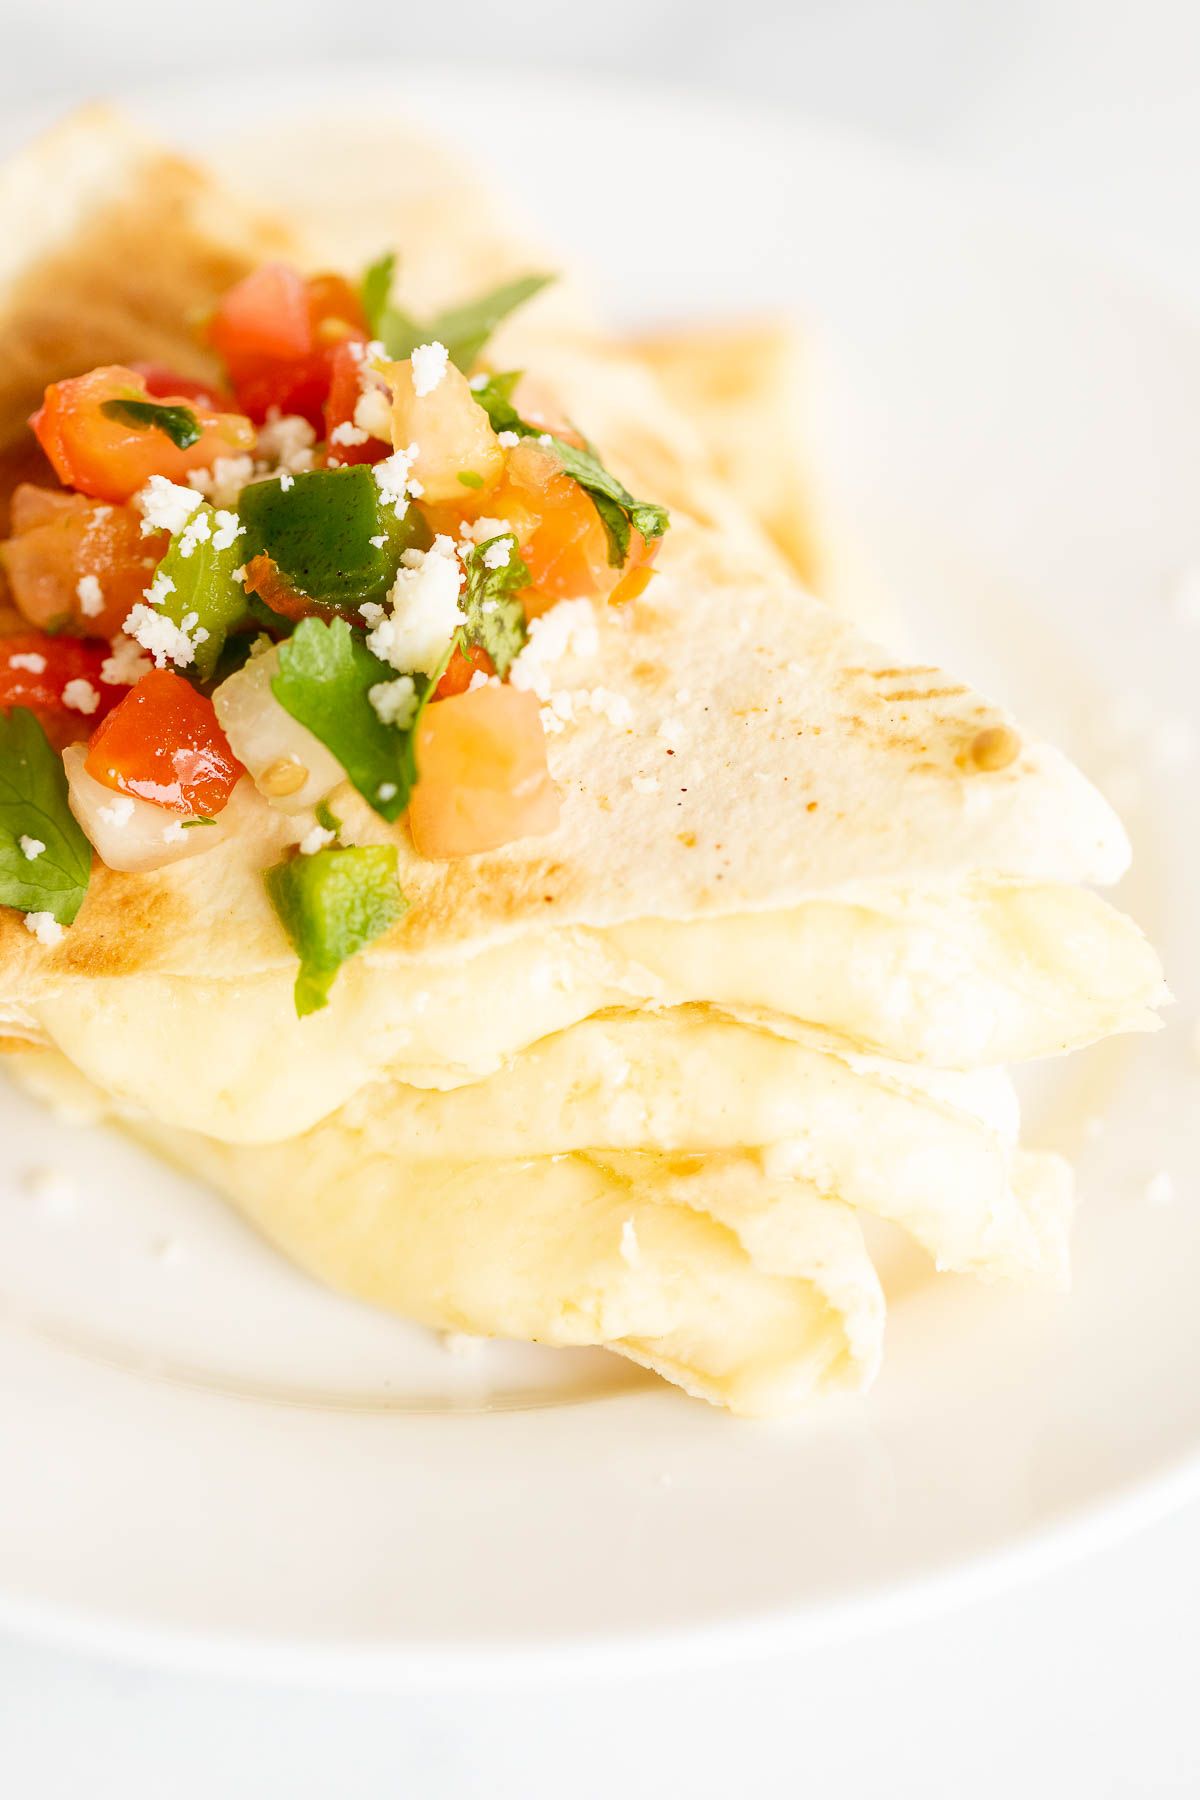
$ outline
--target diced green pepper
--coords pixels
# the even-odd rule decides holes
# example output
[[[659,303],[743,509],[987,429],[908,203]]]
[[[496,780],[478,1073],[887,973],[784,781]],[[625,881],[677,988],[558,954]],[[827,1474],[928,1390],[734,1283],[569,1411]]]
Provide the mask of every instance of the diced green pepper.
[[[398,883],[398,859],[395,845],[329,848],[310,855],[300,854],[272,868],[264,876],[269,897],[301,962],[295,985],[295,1006],[300,1018],[325,1006],[340,965],[390,928],[408,909]]]
[[[302,595],[335,607],[383,601],[394,580],[403,549],[428,547],[431,537],[420,515],[410,506],[403,520],[396,519],[394,506],[384,503],[369,466],[359,465],[300,473],[285,483],[279,479],[254,483],[243,490],[238,507],[246,530],[244,558],[268,554],[286,581]]]
[[[213,508],[206,504],[197,509],[182,532],[174,536],[155,576],[159,593],[170,583],[163,598],[156,602],[156,610],[179,625],[194,612],[197,625],[209,634],[195,646],[195,669],[202,682],[212,677],[229,633],[248,617],[247,594],[233,574],[245,560],[245,537],[239,534],[227,545],[228,525],[222,530]],[[200,536],[199,522],[207,523],[209,537]]]

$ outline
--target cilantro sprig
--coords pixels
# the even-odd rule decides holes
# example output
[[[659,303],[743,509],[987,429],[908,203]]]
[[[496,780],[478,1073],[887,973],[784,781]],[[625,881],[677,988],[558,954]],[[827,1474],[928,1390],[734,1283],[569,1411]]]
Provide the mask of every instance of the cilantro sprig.
[[[465,559],[466,581],[459,603],[468,621],[459,633],[468,646],[478,646],[487,652],[500,678],[505,678],[528,637],[524,607],[516,596],[531,583],[530,571],[519,554],[514,534],[502,533],[474,547]],[[490,567],[487,553],[502,545],[508,549],[507,561]]]
[[[118,397],[102,403],[100,410],[105,417],[139,430],[159,430],[180,450],[186,450],[199,441],[202,434],[196,414],[189,407],[164,404],[133,398]]]
[[[301,1018],[328,1005],[329,992],[342,964],[398,922],[408,907],[398,882],[398,855],[395,845],[327,848],[310,855],[299,854],[267,870],[264,877],[268,895],[301,962],[294,990],[296,1013]]]
[[[69,809],[66,778],[61,757],[53,750],[33,713],[16,707],[8,715],[0,714],[0,904],[26,912],[49,912],[59,924],[69,925],[76,917],[86,894],[91,870],[91,845]],[[21,837],[40,842],[45,848],[30,859],[21,846]]]
[[[270,683],[279,704],[324,743],[344,769],[347,777],[380,816],[392,822],[406,809],[417,776],[414,741],[423,708],[436,681],[417,673],[413,678],[419,705],[407,729],[383,723],[368,699],[371,687],[396,679],[396,671],[370,652],[362,636],[340,617],[327,621],[313,617],[302,620],[290,638],[279,646],[279,670]]]
[[[467,373],[500,323],[554,279],[546,275],[532,275],[506,283],[466,304],[444,310],[423,323],[389,301],[396,262],[395,253],[388,253],[369,266],[360,283],[360,297],[372,335],[380,339],[393,360],[407,359],[418,346],[435,341],[445,344],[451,361],[462,371]]]
[[[586,491],[600,518],[607,537],[609,566],[621,568],[628,557],[632,533],[635,529],[647,541],[661,537],[669,527],[669,513],[657,504],[638,500],[605,468],[591,444],[579,447],[523,419],[512,402],[512,395],[520,376],[520,371],[509,371],[472,384],[473,396],[488,416],[494,430],[512,432],[521,437],[537,437],[555,451],[565,472]]]

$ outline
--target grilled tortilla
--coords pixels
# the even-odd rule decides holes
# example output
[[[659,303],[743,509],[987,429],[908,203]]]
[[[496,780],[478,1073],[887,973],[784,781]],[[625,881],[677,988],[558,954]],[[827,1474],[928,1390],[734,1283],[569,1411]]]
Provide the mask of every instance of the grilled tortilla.
[[[625,481],[671,506],[673,521],[648,592],[625,609],[574,602],[564,631],[536,628],[521,674],[545,702],[562,820],[554,833],[453,862],[422,861],[401,824],[386,826],[347,785],[330,796],[349,843],[396,843],[408,916],[343,969],[326,1010],[299,1020],[291,1003],[295,963],[261,876],[313,823],[239,789],[238,829],[189,859],[141,876],[97,868],[83,910],[59,946],[42,946],[13,912],[0,913],[0,1028],[42,1053],[16,1060],[34,1082],[67,1065],[129,1129],[217,1184],[281,1247],[325,1280],[432,1324],[556,1343],[604,1343],[739,1411],[773,1410],[831,1381],[865,1382],[877,1362],[882,1310],[853,1210],[898,1220],[947,1268],[1062,1278],[1070,1194],[1063,1165],[1016,1150],[1014,1106],[996,1066],[1153,1025],[1162,972],[1138,928],[1082,885],[1115,882],[1129,854],[1114,813],[1064,757],[940,669],[896,661],[803,591],[646,369],[606,336],[568,281],[501,328],[494,362],[531,369]],[[36,383],[113,354],[182,357],[180,293],[209,295],[238,263],[291,238],[316,264],[400,244],[405,301],[420,312],[542,262],[481,191],[431,150],[363,158],[353,206],[322,213],[321,182],[299,149],[281,165],[305,201],[291,227],[255,237],[254,210],[226,209],[198,177],[101,118],[36,152],[0,194],[30,261],[9,271],[0,312],[0,366],[14,365],[0,426],[14,429]],[[156,213],[144,281],[118,234],[107,266],[105,219],[133,218],[163,182],[190,200]],[[18,211],[55,172],[54,227],[22,235]],[[36,334],[49,292],[65,297],[54,333]]]

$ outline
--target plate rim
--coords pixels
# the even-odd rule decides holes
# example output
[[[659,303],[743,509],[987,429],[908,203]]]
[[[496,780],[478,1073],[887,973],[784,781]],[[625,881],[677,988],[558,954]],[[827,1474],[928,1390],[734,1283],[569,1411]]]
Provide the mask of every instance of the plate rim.
[[[430,1646],[413,1639],[386,1644],[334,1639],[258,1636],[126,1621],[98,1609],[21,1599],[0,1590],[0,1628],[67,1649],[179,1670],[308,1685],[414,1688],[563,1681],[583,1675],[679,1670],[802,1650],[908,1624],[1032,1580],[1118,1543],[1200,1497],[1199,1441],[1064,1512],[983,1551],[962,1551],[941,1565],[879,1580],[869,1590],[798,1600],[714,1619],[705,1625],[558,1634],[537,1644],[499,1641]],[[1193,329],[1200,325],[1200,309],[1190,298],[1145,275],[1081,234],[1059,228],[1056,219],[1015,203],[999,185],[846,126],[791,114],[776,101],[759,103],[690,86],[559,69],[553,77],[591,102],[651,104],[779,131],[798,142],[828,146],[832,155],[896,166],[921,186],[983,200],[986,218],[1032,239],[1053,232],[1056,257],[1091,265],[1149,307],[1164,308]],[[433,62],[378,66],[351,59],[323,66],[302,62],[282,69],[277,90],[287,94],[359,80],[399,94],[411,88],[492,91],[494,72]],[[206,75],[117,90],[112,100],[139,115],[236,85]],[[5,147],[62,116],[65,107],[50,100],[8,114],[3,131]]]

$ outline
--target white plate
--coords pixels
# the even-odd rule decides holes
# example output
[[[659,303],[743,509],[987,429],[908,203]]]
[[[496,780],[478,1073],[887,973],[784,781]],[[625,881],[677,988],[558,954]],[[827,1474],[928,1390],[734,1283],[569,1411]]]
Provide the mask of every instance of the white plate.
[[[918,639],[1058,733],[1131,810],[1139,861],[1125,898],[1163,945],[1180,1005],[1163,1035],[1096,1050],[1029,1084],[1034,1135],[1079,1155],[1083,1198],[1070,1302],[929,1275],[910,1257],[896,1273],[884,1374],[871,1398],[774,1429],[734,1423],[603,1357],[496,1348],[459,1360],[418,1331],[320,1292],[262,1248],[220,1204],[127,1147],[3,1098],[5,1188],[0,1199],[0,1622],[116,1650],[269,1673],[391,1680],[555,1670],[604,1659],[762,1648],[861,1627],[1080,1548],[1200,1484],[1196,1309],[1200,1272],[1194,1023],[1200,987],[1195,919],[1194,698],[1200,642],[1171,608],[1172,583],[1200,557],[1200,328],[1087,259],[1004,219],[952,182],[808,126],[556,78],[495,128],[496,78],[355,75],[355,105],[389,117],[405,104],[489,159],[568,248],[591,257],[612,308],[631,320],[794,306],[809,319],[829,496],[855,574],[896,594]],[[233,82],[141,107],[198,144],[255,103]],[[332,93],[328,79],[277,85],[270,106],[281,113]],[[75,1171],[75,1194],[31,1194],[23,1177],[43,1164]],[[1146,1188],[1161,1170],[1174,1178],[1175,1204],[1151,1205]]]

